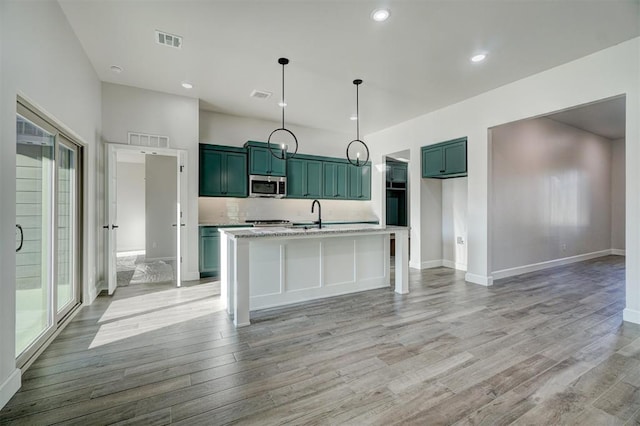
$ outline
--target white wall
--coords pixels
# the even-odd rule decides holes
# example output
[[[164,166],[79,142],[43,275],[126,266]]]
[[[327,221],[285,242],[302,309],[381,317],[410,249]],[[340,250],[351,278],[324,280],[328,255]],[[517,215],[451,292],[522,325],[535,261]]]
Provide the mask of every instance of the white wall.
[[[467,234],[467,200],[468,194],[467,187],[468,185],[467,178],[454,178],[442,180],[442,253],[444,266],[466,271],[467,265],[467,250],[466,246]],[[458,238],[462,238],[462,243],[457,242]]]
[[[604,138],[546,118],[540,118],[499,126],[491,131],[492,166],[491,171],[492,198],[489,211],[493,221],[492,233],[492,272],[499,276],[498,271],[611,249],[611,141]]]
[[[186,252],[184,278],[188,280],[199,278],[198,260],[198,100],[190,98],[108,83],[102,83],[103,113],[102,117],[103,137],[106,142],[126,143],[128,131],[164,135],[170,137],[170,148],[187,150],[188,160],[185,171],[187,179],[187,203],[185,216]]]
[[[139,162],[134,163],[130,162],[118,161],[117,166],[117,220],[119,228],[117,236],[117,251],[120,252],[145,250],[145,162]]]
[[[0,406],[4,405],[19,385],[19,373],[15,368],[15,226],[15,198],[16,142],[15,119],[17,94],[21,94],[65,127],[85,145],[84,197],[85,207],[84,225],[86,246],[84,252],[86,267],[83,273],[83,302],[90,302],[95,295],[96,271],[96,237],[101,216],[96,207],[96,153],[99,147],[101,98],[99,80],[57,2],[47,1],[4,1],[0,2],[1,77],[0,136],[0,197],[3,201],[0,209],[0,335]]]
[[[200,114],[200,143],[234,146],[243,146],[248,140],[266,142],[270,133],[275,129],[281,126],[281,122],[263,120],[245,117],[241,117],[211,112],[202,110]],[[299,148],[298,152],[302,154],[319,155],[334,157],[344,157],[347,144],[355,138],[355,134],[349,134],[334,132],[306,127],[286,124],[287,128],[294,132],[299,142]]]
[[[385,154],[410,148],[412,158],[419,158],[420,147],[462,136],[468,136],[468,196],[467,200],[468,220],[467,236],[468,250],[467,280],[484,285],[491,285],[490,233],[491,221],[488,202],[490,198],[488,129],[503,124],[538,116],[603,99],[626,94],[626,249],[627,307],[624,314],[626,320],[640,323],[640,223],[637,219],[640,215],[640,134],[639,122],[640,112],[640,37],[515,82],[367,136],[367,140],[372,147],[374,165],[381,165]],[[422,192],[421,185],[411,185],[411,216],[412,258],[417,255],[421,261],[428,259],[428,253],[416,253],[415,237],[428,238],[427,230],[436,226],[423,217],[421,209],[426,203],[421,202]],[[372,189],[374,209],[379,215],[384,205],[379,185]],[[409,171],[412,182],[420,180],[420,162],[411,162]],[[378,168],[374,168],[373,182],[383,183]]]
[[[177,157],[158,155],[146,155],[145,174],[146,244],[146,259],[176,259],[176,229],[172,225],[176,223]]]
[[[612,150],[611,183],[611,249],[625,250],[625,139],[619,139],[611,142]]]

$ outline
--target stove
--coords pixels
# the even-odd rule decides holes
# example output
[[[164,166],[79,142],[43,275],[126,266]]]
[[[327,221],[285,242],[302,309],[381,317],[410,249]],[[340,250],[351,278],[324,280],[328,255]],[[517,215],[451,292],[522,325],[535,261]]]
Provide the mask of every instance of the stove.
[[[245,224],[246,223],[250,224],[255,227],[289,227],[293,226],[292,222],[288,220],[274,219],[269,220],[245,220]]]

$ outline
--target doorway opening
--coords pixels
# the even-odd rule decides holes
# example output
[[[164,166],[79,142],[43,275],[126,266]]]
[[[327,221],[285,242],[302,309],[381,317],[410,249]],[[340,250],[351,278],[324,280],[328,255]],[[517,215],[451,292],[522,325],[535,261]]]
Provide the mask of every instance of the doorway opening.
[[[410,158],[410,150],[399,151],[385,156],[385,226],[408,226],[409,222],[409,174],[408,169]],[[393,260],[395,257],[395,237],[393,234],[390,239],[390,248],[389,252]]]
[[[595,102],[542,116],[501,125],[490,129],[491,187],[490,201],[491,233],[491,269],[494,280],[603,256],[625,254],[625,96]]]
[[[182,219],[186,215],[181,206],[185,205],[183,198],[186,192],[180,188],[186,182],[181,178],[184,168],[183,163],[185,155],[183,151],[164,149],[148,150],[130,146],[112,144],[107,147],[108,155],[108,224],[104,226],[108,234],[107,266],[109,279],[109,294],[113,294],[117,288],[133,285],[156,285],[170,283],[179,287],[182,281],[182,271],[181,264],[184,259],[182,246],[185,223]]]

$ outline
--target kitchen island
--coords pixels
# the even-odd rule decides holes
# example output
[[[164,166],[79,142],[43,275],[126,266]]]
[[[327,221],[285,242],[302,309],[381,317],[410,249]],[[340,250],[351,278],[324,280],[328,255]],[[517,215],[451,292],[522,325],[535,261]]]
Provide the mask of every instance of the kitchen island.
[[[335,225],[321,228],[268,228],[220,229],[221,267],[221,299],[226,302],[227,312],[232,315],[235,327],[250,325],[250,311],[350,293],[390,286],[390,268],[389,239],[391,234],[395,234],[396,244],[395,267],[395,292],[401,294],[408,294],[408,227],[387,227],[375,225]]]

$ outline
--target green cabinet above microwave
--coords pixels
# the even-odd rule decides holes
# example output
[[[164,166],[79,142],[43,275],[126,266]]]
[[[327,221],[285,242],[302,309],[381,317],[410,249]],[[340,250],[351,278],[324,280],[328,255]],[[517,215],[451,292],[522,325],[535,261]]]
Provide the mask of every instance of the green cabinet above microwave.
[[[263,142],[248,141],[244,146],[247,149],[249,158],[249,175],[255,175],[278,176],[280,177],[286,176],[286,160],[284,159],[277,158],[269,152],[268,144]],[[277,145],[272,144],[272,148],[276,154],[277,152]]]
[[[437,178],[442,179],[467,176],[467,138],[464,137],[432,145],[421,147],[421,162],[422,178]]]

